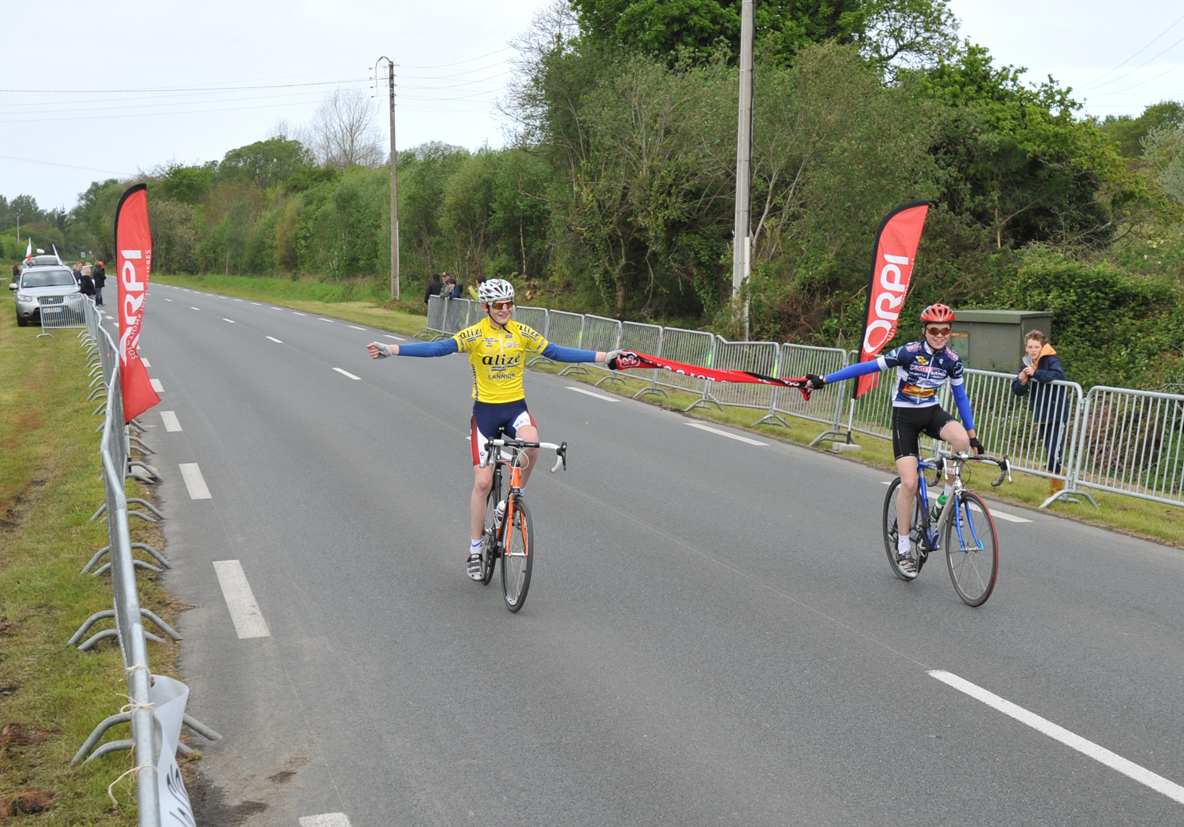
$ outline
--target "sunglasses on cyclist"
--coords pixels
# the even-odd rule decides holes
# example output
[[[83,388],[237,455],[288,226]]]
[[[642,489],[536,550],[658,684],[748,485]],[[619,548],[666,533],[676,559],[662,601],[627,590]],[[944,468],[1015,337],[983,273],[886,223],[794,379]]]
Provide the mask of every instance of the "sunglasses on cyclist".
[[[949,336],[951,332],[951,328],[947,326],[945,327],[927,327],[926,332],[931,335],[943,337],[945,336]]]
[[[490,303],[491,309],[500,311],[505,310],[512,309],[514,304],[513,301],[499,301]]]

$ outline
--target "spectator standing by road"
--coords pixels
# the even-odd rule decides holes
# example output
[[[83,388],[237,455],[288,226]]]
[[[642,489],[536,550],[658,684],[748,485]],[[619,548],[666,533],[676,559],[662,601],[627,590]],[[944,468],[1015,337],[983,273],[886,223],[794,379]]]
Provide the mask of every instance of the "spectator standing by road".
[[[80,269],[75,271],[75,275],[80,285],[80,292],[93,300],[95,295],[95,288],[92,276],[82,274]]]
[[[440,295],[450,298],[461,298],[463,295],[463,286],[457,283],[455,279],[448,273],[444,272],[442,277],[444,286]]]
[[[95,302],[97,306],[104,306],[102,290],[105,284],[105,272],[102,261],[98,261],[92,270],[91,275],[93,282],[95,293]]]
[[[76,283],[81,284],[82,272],[82,263],[78,262],[72,269],[72,274]]]
[[[439,275],[433,274],[427,285],[424,296],[424,304],[428,304],[431,296],[440,296],[443,285]]]
[[[13,267],[13,282],[18,282],[21,274],[19,263],[14,262]]]
[[[1025,354],[1018,374],[1012,383],[1012,390],[1018,396],[1028,396],[1029,405],[1046,453],[1047,469],[1052,474],[1063,475],[1063,444],[1069,412],[1067,389],[1063,386],[1055,386],[1049,383],[1068,380],[1060,359],[1041,331],[1033,330],[1025,335]],[[1050,496],[1064,490],[1064,480],[1050,477]]]

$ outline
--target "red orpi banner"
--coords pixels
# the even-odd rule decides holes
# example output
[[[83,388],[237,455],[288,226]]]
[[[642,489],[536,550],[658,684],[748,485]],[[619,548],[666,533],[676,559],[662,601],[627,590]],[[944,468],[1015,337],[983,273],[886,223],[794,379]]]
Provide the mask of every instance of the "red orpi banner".
[[[873,360],[897,332],[900,310],[905,301],[924,223],[930,205],[929,201],[917,201],[897,207],[884,220],[877,234],[868,290],[868,301],[861,347],[860,363]],[[877,386],[878,373],[859,377],[853,395],[857,397]]]
[[[160,398],[152,386],[147,371],[137,352],[151,265],[152,247],[146,200],[146,184],[138,184],[124,192],[117,209],[115,223],[115,243],[118,289],[119,337],[119,352],[123,407],[125,423],[159,403]]]

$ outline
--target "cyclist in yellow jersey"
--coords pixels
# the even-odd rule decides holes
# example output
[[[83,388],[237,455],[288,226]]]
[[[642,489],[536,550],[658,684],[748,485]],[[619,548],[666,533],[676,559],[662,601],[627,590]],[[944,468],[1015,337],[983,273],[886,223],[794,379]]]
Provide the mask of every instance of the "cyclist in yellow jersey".
[[[471,498],[471,532],[466,564],[469,577],[477,581],[482,578],[481,542],[486,514],[486,501],[492,485],[493,467],[480,467],[486,457],[484,444],[502,428],[508,436],[530,442],[539,442],[537,426],[526,405],[523,383],[525,360],[527,353],[539,353],[553,361],[603,363],[619,354],[562,347],[549,342],[534,329],[512,320],[514,288],[507,280],[492,279],[480,284],[479,298],[487,317],[451,337],[437,342],[400,345],[373,342],[366,346],[373,359],[395,355],[431,357],[463,352],[468,355],[472,377],[474,405],[470,431],[475,480]],[[525,487],[539,449],[526,449],[521,479]]]

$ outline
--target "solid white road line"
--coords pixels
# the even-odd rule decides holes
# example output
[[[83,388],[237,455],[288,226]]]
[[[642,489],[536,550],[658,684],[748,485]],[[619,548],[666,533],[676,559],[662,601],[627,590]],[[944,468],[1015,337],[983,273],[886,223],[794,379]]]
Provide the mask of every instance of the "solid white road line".
[[[160,414],[165,428],[167,432],[181,432],[182,428],[174,411],[161,411]]]
[[[283,343],[282,341],[274,337],[270,336],[266,336],[267,339],[276,343]]]
[[[152,387],[158,394],[163,392],[163,387],[159,379],[151,378],[150,383]]]
[[[233,324],[236,324],[236,322],[227,318],[223,317],[223,321]]]
[[[1178,802],[1184,804],[1184,788],[1122,757],[984,689],[953,674],[939,670],[930,670],[931,676],[1028,726]]]
[[[1029,523],[1033,522],[1032,520],[1007,513],[992,508],[990,512],[992,516],[1014,523]]]
[[[340,368],[335,367],[332,369],[351,379],[360,381],[361,378],[346,371]]]
[[[581,393],[608,402],[617,402],[621,400],[614,397],[599,393],[579,387],[573,386],[567,386],[567,389]]]
[[[237,634],[240,639],[269,637],[270,633],[238,559],[214,561],[215,571],[230,613]]]
[[[762,442],[697,423],[686,423],[687,425],[722,436],[749,444],[759,446],[765,446],[767,443]]]
[[[349,820],[345,814],[341,813],[333,813],[319,815],[302,817],[298,819],[300,827],[351,827]]]
[[[197,463],[179,463],[181,473],[191,499],[213,499],[205,482]]]

